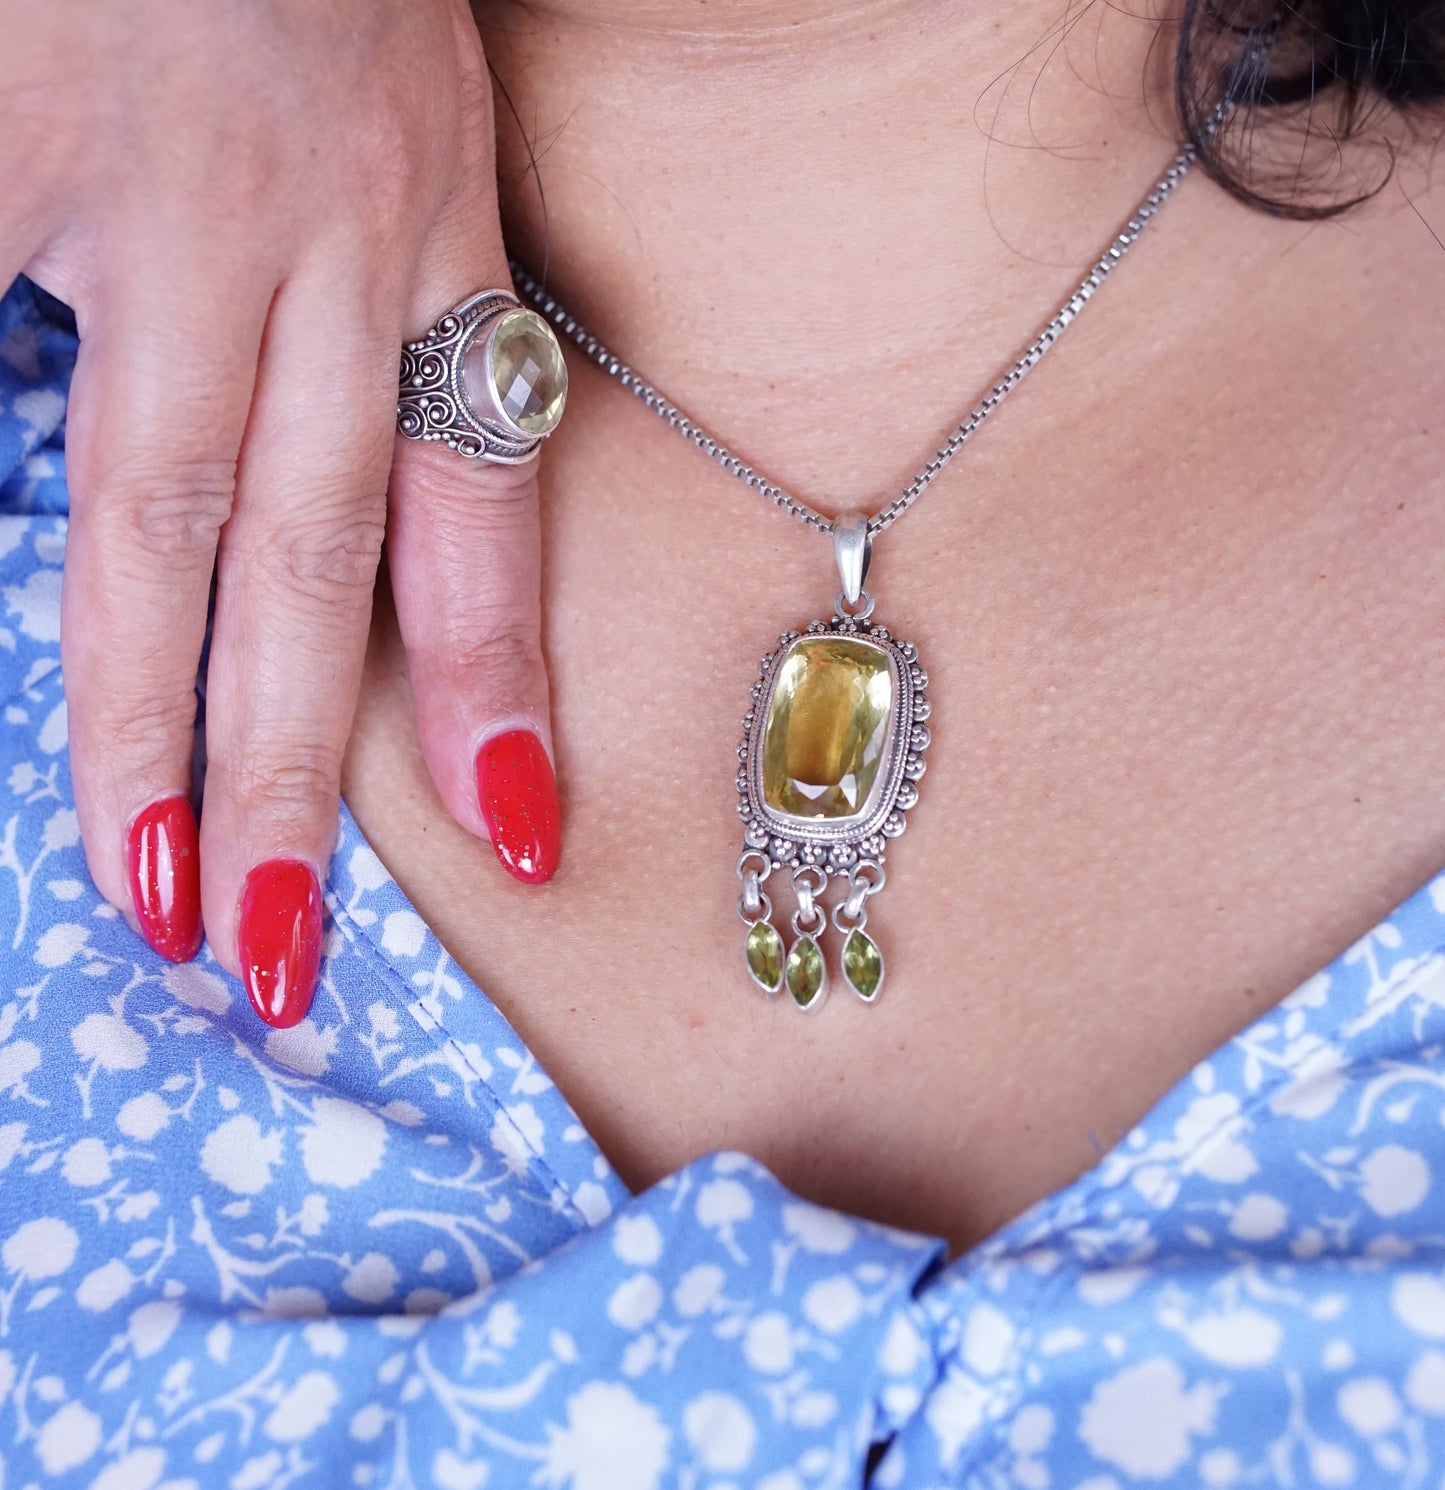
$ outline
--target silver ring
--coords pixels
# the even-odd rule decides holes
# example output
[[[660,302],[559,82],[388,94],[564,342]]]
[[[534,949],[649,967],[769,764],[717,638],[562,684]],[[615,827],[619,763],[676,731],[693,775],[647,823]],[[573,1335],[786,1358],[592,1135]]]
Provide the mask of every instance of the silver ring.
[[[399,432],[408,438],[442,442],[466,457],[513,465],[528,459],[560,421],[567,392],[567,370],[557,338],[541,315],[523,307],[510,291],[486,290],[473,295],[440,318],[421,339],[407,344],[402,353],[397,421]]]

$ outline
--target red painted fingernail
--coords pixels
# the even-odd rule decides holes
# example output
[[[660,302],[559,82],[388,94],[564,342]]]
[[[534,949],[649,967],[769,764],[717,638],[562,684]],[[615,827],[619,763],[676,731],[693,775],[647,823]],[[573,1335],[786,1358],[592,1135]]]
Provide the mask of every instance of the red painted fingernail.
[[[151,803],[133,818],[127,834],[127,866],[133,903],[142,932],[150,946],[167,959],[181,964],[194,958],[202,941],[199,854],[197,823],[189,801],[180,794]]]
[[[513,729],[488,739],[478,751],[475,764],[479,805],[499,861],[510,874],[526,884],[542,884],[554,875],[560,855],[560,814],[555,776],[548,756],[538,736],[529,729]]]
[[[277,859],[262,863],[249,872],[242,891],[238,929],[238,948],[246,991],[258,1015],[273,1028],[289,1028],[305,1017],[311,1005],[318,974],[322,936],[322,896],[317,876],[309,864],[296,860]]]

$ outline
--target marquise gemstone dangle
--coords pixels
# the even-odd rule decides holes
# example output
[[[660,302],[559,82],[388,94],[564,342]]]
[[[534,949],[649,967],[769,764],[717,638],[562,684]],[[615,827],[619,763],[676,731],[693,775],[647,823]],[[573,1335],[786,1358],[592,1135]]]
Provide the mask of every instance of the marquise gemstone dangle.
[[[737,910],[746,927],[743,958],[756,986],[768,997],[786,991],[801,1010],[821,1008],[829,988],[823,942],[829,918],[820,902],[834,879],[847,884],[831,915],[842,940],[840,967],[844,983],[865,1003],[874,1003],[883,988],[883,952],[866,930],[868,900],[884,886],[886,845],[904,831],[925,767],[924,754],[930,742],[928,680],[916,647],[873,620],[874,596],[864,587],[873,547],[868,517],[852,511],[833,520],[831,530],[841,585],[831,619],[810,621],[802,632],[786,631],[761,662],[738,753],[738,810],[745,826],[737,873],[742,885]],[[796,904],[786,956],[763,884],[775,873],[789,877]]]
[[[873,619],[874,599],[865,586],[873,539],[906,514],[969,439],[1074,321],[1186,175],[1196,155],[1192,145],[1182,151],[1052,318],[905,487],[873,516],[851,511],[832,520],[751,467],[602,343],[515,260],[510,264],[517,289],[594,363],[725,470],[798,521],[831,537],[841,583],[832,618],[809,621],[801,632],[785,631],[760,665],[739,751],[738,810],[744,824],[737,911],[744,925],[743,960],[754,988],[770,999],[784,994],[803,1011],[820,1009],[830,988],[825,943],[830,920],[841,941],[838,964],[843,983],[865,1004],[877,1003],[884,985],[884,952],[867,929],[868,901],[884,888],[886,847],[905,830],[930,741],[928,679],[915,646]],[[780,927],[765,883],[790,883],[796,908]],[[842,883],[830,915],[822,900],[834,881]],[[1221,104],[1207,130],[1211,133],[1226,119],[1231,105]]]

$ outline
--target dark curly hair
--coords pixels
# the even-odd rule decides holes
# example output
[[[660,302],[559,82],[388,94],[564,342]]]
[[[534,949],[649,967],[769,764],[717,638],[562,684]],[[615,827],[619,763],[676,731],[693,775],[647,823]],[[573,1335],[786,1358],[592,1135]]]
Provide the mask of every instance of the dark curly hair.
[[[1278,215],[1308,219],[1334,215],[1378,192],[1392,175],[1400,137],[1418,137],[1445,117],[1445,0],[1183,0],[1174,70],[1175,105],[1186,139],[1194,145],[1203,168],[1238,200]],[[1233,105],[1223,126],[1213,129],[1222,105]]]

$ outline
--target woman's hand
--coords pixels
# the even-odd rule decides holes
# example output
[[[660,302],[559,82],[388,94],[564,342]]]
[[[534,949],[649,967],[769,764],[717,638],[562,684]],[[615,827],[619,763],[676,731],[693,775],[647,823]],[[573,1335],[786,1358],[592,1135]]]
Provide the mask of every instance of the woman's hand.
[[[217,959],[243,977],[258,1013],[280,1027],[303,1017],[314,989],[321,931],[320,887],[335,830],[340,762],[354,711],[390,487],[390,563],[425,751],[445,805],[524,881],[548,879],[559,848],[540,629],[536,461],[514,468],[471,461],[431,444],[393,443],[400,347],[475,289],[511,286],[497,218],[490,87],[478,37],[462,0],[283,0],[198,6],[175,0],[78,7],[45,0],[0,0],[6,46],[0,102],[0,286],[22,271],[76,308],[82,341],[66,440],[72,511],[64,584],[62,649],[77,807],[91,871],[104,896],[134,915],[152,946],[176,961],[195,955],[204,923]],[[217,590],[206,702],[207,777],[199,834],[189,803],[197,673],[214,570]]]

